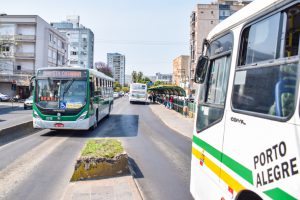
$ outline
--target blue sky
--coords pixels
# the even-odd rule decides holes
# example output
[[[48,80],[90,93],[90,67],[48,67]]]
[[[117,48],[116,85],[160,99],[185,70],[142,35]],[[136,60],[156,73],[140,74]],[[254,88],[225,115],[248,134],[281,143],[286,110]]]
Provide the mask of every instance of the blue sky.
[[[66,19],[66,15],[79,15],[82,24],[92,30],[95,36],[94,61],[102,61],[106,62],[106,53],[118,52],[126,56],[126,74],[130,74],[134,70],[141,71],[147,75],[153,75],[157,72],[166,73],[172,73],[172,62],[174,58],[180,55],[189,55],[189,18],[197,3],[210,3],[212,0],[110,0],[78,0],[74,1],[68,0],[28,0],[24,1],[18,0],[1,1],[0,13],[17,14],[38,15],[48,22],[58,22]]]

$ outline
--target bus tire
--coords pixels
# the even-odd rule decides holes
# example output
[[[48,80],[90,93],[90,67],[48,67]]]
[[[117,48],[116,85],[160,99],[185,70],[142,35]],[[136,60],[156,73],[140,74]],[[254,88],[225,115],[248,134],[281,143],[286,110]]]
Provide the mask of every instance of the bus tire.
[[[242,191],[237,195],[235,199],[238,200],[262,200],[262,198],[260,196],[253,192],[249,190],[244,190]]]
[[[106,114],[107,119],[110,115],[112,105],[110,103],[109,105],[109,110],[107,116]]]
[[[95,115],[96,119],[94,122],[94,123],[90,128],[90,130],[95,130],[97,128],[98,120],[98,110],[96,110],[96,115],[95,113],[96,117]]]

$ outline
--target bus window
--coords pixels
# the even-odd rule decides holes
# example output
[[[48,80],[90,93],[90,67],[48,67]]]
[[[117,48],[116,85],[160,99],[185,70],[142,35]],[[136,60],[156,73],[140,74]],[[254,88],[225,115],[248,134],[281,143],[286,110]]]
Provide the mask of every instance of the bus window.
[[[243,33],[242,38],[243,43],[241,48],[243,53],[240,60],[240,65],[244,65],[272,59],[276,58],[278,52],[277,49],[277,44],[279,32],[279,28],[280,14],[274,15],[255,24],[246,28]]]
[[[287,117],[293,114],[295,102],[295,95],[298,60],[297,56],[299,45],[299,32],[300,24],[293,20],[300,19],[300,10],[298,4],[279,13],[257,22],[244,29],[242,33],[241,48],[241,53],[239,59],[239,65],[236,70],[233,91],[232,104],[234,109],[272,116],[283,117]],[[273,61],[268,63],[264,62],[266,60]],[[256,65],[248,66],[253,63]],[[284,27],[281,31],[280,27]],[[290,57],[288,61],[286,57]]]
[[[204,102],[200,101],[198,108],[197,116],[197,120],[196,124],[197,132],[199,132],[208,127],[214,123],[222,119],[224,111],[225,101],[228,82],[231,57],[230,55],[231,49],[231,45],[227,47],[224,45],[232,44],[232,34],[228,34],[212,42],[208,50],[210,56],[218,56],[218,54],[224,55],[210,61],[210,65],[208,71],[207,89],[205,93],[205,98]],[[225,56],[223,52],[229,52],[226,54]]]
[[[287,9],[283,12],[284,20],[286,20],[286,30],[284,42],[285,43],[284,48],[284,55],[285,57],[289,57],[293,56],[298,55],[299,40],[300,26],[300,22],[299,24],[300,18],[300,4],[299,4]]]

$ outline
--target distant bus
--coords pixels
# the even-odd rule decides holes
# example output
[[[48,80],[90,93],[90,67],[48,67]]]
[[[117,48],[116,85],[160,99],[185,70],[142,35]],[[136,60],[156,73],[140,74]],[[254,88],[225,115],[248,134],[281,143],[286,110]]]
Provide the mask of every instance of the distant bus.
[[[130,85],[130,89],[129,98],[130,103],[135,102],[142,102],[147,103],[148,101],[147,89],[147,85],[146,84],[138,83],[133,83]]]
[[[102,73],[92,69],[86,69],[71,67],[51,67],[38,70],[35,78],[34,79],[35,85],[33,93],[33,127],[36,128],[59,129],[63,129],[86,130],[90,128],[95,128],[100,120],[104,117],[110,114],[113,103],[113,79],[107,76]]]
[[[220,23],[209,33],[204,43],[205,48],[200,57],[196,68],[195,81],[199,86],[193,136],[192,150],[190,191],[195,199],[204,200],[259,200],[263,199],[284,200],[293,200],[300,199],[300,101],[299,91],[300,73],[299,67],[300,44],[300,0],[255,0]]]

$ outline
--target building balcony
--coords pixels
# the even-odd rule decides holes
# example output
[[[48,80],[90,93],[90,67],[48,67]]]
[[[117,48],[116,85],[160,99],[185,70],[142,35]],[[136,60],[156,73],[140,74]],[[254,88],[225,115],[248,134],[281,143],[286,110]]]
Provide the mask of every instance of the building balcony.
[[[9,72],[9,73],[4,72],[2,73],[0,68],[0,82],[12,83],[14,82],[19,86],[29,86],[30,80],[30,79],[34,74],[33,70],[27,71],[22,71],[16,72],[16,70],[13,70],[13,73]]]
[[[3,59],[9,59],[14,58],[14,53],[12,52],[0,52],[0,58]]]
[[[20,52],[15,52],[14,57],[17,59],[35,59],[35,53]]]
[[[18,42],[22,41],[31,42],[35,42],[36,38],[35,35],[23,35],[20,34],[16,35],[0,35],[0,40],[3,41],[20,41]]]
[[[26,42],[24,41],[29,42],[35,42],[36,38],[36,36],[34,35],[24,35],[18,34],[20,35],[15,35],[14,37],[15,41],[23,41]]]

